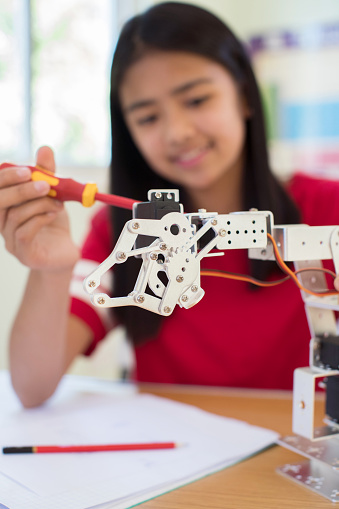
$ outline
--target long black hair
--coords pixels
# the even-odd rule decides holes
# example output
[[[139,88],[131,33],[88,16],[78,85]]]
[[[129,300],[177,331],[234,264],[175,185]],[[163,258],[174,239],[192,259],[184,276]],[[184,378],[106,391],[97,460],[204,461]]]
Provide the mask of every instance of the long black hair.
[[[185,51],[205,57],[222,65],[231,73],[241,92],[251,113],[246,123],[245,160],[243,191],[243,203],[246,210],[252,208],[272,211],[277,224],[295,223],[299,222],[299,211],[270,170],[268,159],[263,112],[257,83],[245,47],[222,21],[208,11],[190,4],[175,2],[166,2],[155,6],[129,20],[123,28],[114,55],[111,76],[111,95],[110,99],[112,136],[111,191],[116,194],[132,198],[146,202],[147,191],[152,188],[179,188],[181,199],[185,196],[184,190],[160,177],[150,168],[138,150],[125,124],[119,100],[119,88],[128,68],[150,51]],[[161,324],[161,317],[135,307],[115,308],[115,314],[126,327],[131,338],[136,343],[143,339],[155,335]],[[128,260],[125,271],[119,270],[115,273],[113,293],[117,296],[126,295],[133,289],[139,267],[138,260]],[[131,218],[131,214],[121,209],[113,209],[113,241],[116,241],[126,221]],[[251,267],[252,275],[260,278],[267,277],[267,271],[271,270],[267,262],[253,261]]]

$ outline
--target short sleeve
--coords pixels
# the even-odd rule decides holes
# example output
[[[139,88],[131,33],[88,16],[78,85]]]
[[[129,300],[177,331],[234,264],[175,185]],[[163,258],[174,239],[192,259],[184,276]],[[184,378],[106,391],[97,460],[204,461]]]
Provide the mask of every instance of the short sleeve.
[[[301,222],[311,226],[334,225],[339,224],[339,182],[334,180],[316,178],[298,172],[291,180],[288,186],[288,190],[298,207],[301,213]]]
[[[88,295],[83,288],[83,280],[92,272],[108,257],[111,251],[111,230],[109,214],[109,207],[104,207],[97,212],[92,219],[90,229],[82,247],[81,254],[81,258],[77,263],[74,269],[70,289],[71,302],[70,309],[70,313],[86,323],[92,331],[93,335],[93,340],[85,355],[90,355],[98,344],[107,334],[113,327],[112,313],[110,308],[100,308],[93,306]],[[112,271],[109,271],[102,277],[99,291],[109,294],[111,294],[112,282]]]

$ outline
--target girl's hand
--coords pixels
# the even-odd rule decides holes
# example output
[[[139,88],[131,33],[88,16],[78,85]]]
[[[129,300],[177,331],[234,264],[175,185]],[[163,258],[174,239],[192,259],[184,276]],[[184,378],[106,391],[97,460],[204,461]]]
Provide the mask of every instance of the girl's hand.
[[[71,269],[79,257],[78,249],[71,239],[68,218],[67,214],[62,203],[47,196],[50,188],[48,183],[44,181],[31,181],[31,175],[30,170],[23,168],[7,168],[0,171],[0,232],[4,237],[7,250],[25,265],[34,270],[44,270],[51,271]],[[53,151],[48,147],[43,147],[38,150],[37,157],[37,164],[47,170],[55,172],[55,164]]]

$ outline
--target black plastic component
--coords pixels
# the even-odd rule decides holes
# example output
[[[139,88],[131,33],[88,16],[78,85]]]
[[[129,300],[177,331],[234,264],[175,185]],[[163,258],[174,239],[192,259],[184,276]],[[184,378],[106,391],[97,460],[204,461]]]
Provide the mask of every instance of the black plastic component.
[[[168,192],[162,192],[161,197],[157,198],[155,191],[151,196],[151,201],[139,203],[135,206],[134,213],[134,219],[160,219],[167,214],[173,212],[181,212],[181,204],[175,200],[175,196],[174,193]],[[136,240],[135,247],[140,248],[150,245],[156,238],[151,236],[139,235]]]
[[[326,408],[325,412],[328,417],[335,422],[339,422],[339,376],[331,376],[327,378],[326,385]]]
[[[180,212],[181,208],[181,204],[179,202],[175,201],[175,197],[174,193],[166,192],[162,192],[160,198],[156,198],[154,191],[151,196],[151,201],[147,202],[138,203],[135,208],[134,218],[153,219],[161,219],[165,215],[171,212]]]
[[[134,213],[134,219],[160,219],[167,214],[173,212],[181,212],[182,208],[181,204],[175,200],[175,195],[169,191],[163,192],[160,191],[161,197],[156,198],[156,192],[153,192],[151,196],[151,201],[139,203],[135,206]],[[197,246],[198,250],[206,246],[217,234],[210,228],[199,240]],[[156,237],[142,235],[138,235],[136,242],[135,247],[140,248],[148,246],[154,241]],[[196,232],[204,225],[202,219],[196,217],[192,219],[192,223],[196,225]],[[177,234],[171,229],[173,235]],[[171,226],[175,229],[176,225]],[[137,255],[136,257],[141,257]]]
[[[319,351],[319,359],[320,363],[326,367],[333,369],[339,369],[339,336],[329,335],[316,336],[320,340]]]
[[[199,250],[206,246],[207,244],[215,238],[216,234],[212,228],[211,228],[198,240],[197,245],[197,249]],[[197,231],[203,226],[203,222],[201,218],[196,217],[192,219],[192,225],[193,223],[196,227],[196,231]]]

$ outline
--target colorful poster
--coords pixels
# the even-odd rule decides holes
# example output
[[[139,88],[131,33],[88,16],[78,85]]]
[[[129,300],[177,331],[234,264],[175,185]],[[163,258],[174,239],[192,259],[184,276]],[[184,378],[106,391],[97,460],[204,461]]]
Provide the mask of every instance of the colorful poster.
[[[249,45],[256,74],[260,84],[264,105],[272,166],[275,172],[284,177],[298,170],[331,178],[339,178],[339,23],[331,25],[307,27],[294,32],[290,31],[261,35],[251,38]]]

